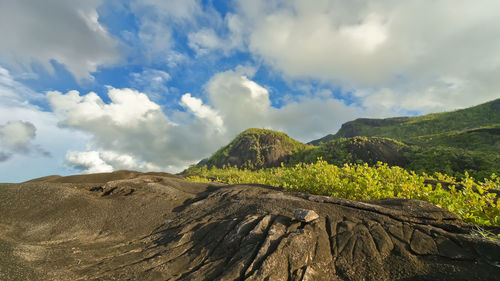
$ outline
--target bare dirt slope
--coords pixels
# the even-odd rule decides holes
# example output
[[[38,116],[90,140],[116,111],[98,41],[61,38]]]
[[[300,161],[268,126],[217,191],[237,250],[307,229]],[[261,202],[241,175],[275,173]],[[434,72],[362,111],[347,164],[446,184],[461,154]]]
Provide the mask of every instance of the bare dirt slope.
[[[256,185],[227,185],[190,183],[169,174],[145,174],[121,171],[116,173],[70,177],[48,177],[21,184],[0,184],[0,280],[454,280],[500,280],[500,243],[471,235],[471,229],[463,224],[455,215],[420,201],[400,200],[386,200],[371,202],[359,202],[325,197],[291,193]],[[300,213],[309,215],[307,223]]]

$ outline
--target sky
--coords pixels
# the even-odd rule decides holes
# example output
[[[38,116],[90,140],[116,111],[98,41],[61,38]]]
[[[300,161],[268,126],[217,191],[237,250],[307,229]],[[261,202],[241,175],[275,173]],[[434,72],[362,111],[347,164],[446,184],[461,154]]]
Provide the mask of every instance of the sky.
[[[102,172],[125,169],[176,173],[212,154],[242,131],[252,127],[279,130],[300,141],[307,142],[337,131],[342,123],[361,117],[379,118],[447,111],[476,105],[500,97],[500,2],[496,0],[385,0],[379,1],[357,0],[88,0],[0,0],[0,182],[19,182],[42,176]]]

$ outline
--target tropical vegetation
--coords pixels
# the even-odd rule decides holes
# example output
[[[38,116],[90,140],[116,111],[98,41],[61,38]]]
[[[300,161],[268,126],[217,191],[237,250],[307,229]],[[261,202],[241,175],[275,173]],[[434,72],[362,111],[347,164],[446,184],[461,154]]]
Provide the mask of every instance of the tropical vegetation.
[[[185,175],[187,180],[199,182],[206,182],[215,181],[229,184],[246,183],[262,184],[286,189],[286,190],[358,200],[373,200],[387,198],[397,198],[416,199],[426,201],[456,214],[469,223],[487,225],[500,225],[500,200],[497,200],[495,191],[500,190],[500,178],[494,174],[489,178],[479,181],[474,179],[465,173],[461,180],[439,173],[430,175],[411,172],[396,166],[390,166],[380,162],[373,166],[366,164],[347,164],[340,166],[330,164],[320,159],[314,163],[300,163],[290,167],[279,167],[255,170],[245,169],[240,169],[236,167],[212,168],[205,166],[193,168]],[[433,180],[437,185],[428,184],[429,180]]]

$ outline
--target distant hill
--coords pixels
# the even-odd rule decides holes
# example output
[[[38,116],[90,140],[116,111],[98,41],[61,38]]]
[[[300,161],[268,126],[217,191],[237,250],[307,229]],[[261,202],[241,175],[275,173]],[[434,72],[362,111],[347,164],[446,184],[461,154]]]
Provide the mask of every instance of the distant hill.
[[[500,98],[480,105],[451,112],[437,113],[414,117],[401,117],[381,119],[373,119],[361,118],[343,124],[340,130],[335,134],[331,134],[317,140],[311,141],[310,144],[316,145],[336,139],[353,137],[358,136],[375,137],[386,137],[414,144],[422,145],[456,147],[471,150],[500,152]]]
[[[393,166],[399,166],[403,167],[409,164],[409,160],[406,154],[411,150],[410,146],[398,141],[389,138],[371,137],[353,137],[351,138],[343,138],[330,141],[310,148],[297,153],[292,156],[289,163],[294,164],[301,162],[309,163],[314,162],[320,157],[329,163],[334,165],[341,166],[346,163],[366,163],[373,165],[379,162],[383,162]]]
[[[238,135],[233,141],[219,150],[212,156],[208,159],[201,162],[200,164],[210,167],[214,166],[219,168],[226,165],[256,169],[267,167],[273,167],[278,166],[283,162],[287,162],[290,156],[295,153],[304,150],[309,146],[293,139],[284,133],[270,130],[252,128],[246,130]]]
[[[38,178],[33,179],[25,182],[26,183],[36,182],[43,183],[41,182],[60,183],[101,183],[111,181],[127,179],[132,179],[144,175],[152,176],[171,177],[179,177],[168,173],[160,172],[150,172],[144,173],[136,171],[128,170],[118,170],[110,173],[98,173],[88,174],[74,175],[66,176],[54,175]]]

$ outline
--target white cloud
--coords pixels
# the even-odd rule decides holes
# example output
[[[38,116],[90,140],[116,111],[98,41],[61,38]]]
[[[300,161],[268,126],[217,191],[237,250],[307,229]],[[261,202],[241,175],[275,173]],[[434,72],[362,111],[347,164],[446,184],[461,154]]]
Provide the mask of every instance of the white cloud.
[[[244,28],[243,23],[240,19],[240,17],[234,14],[229,13],[225,16],[223,24],[224,28],[220,28],[216,31],[213,26],[209,28],[205,27],[188,34],[188,45],[199,55],[205,55],[215,51],[221,51],[227,55],[232,51],[236,49],[243,49],[244,39]]]
[[[243,74],[252,74],[252,69],[240,67],[233,71],[227,71],[214,75],[206,85],[207,103],[189,93],[184,94],[178,103],[187,111],[173,111],[168,113],[177,121],[175,123],[163,112],[159,105],[150,100],[145,94],[131,89],[107,89],[110,102],[106,103],[95,93],[81,95],[74,90],[64,94],[57,92],[49,92],[47,96],[54,112],[59,119],[59,124],[65,128],[79,130],[93,136],[86,150],[73,150],[66,155],[66,159],[70,166],[87,172],[106,171],[114,169],[155,170],[179,172],[188,166],[211,154],[242,131],[251,127],[269,128],[287,132],[293,137],[303,141],[308,141],[331,132],[343,122],[359,116],[363,110],[345,104],[328,96],[313,96],[290,102],[278,109],[271,105],[268,90]]]
[[[288,102],[280,108],[275,108],[271,104],[268,90],[243,75],[238,71],[226,71],[215,75],[207,84],[208,100],[222,118],[230,136],[234,136],[245,129],[252,127],[268,128],[287,132],[292,137],[302,141],[309,141],[335,131],[343,123],[360,116],[365,111],[355,106],[348,106],[339,100],[334,99],[329,96],[325,97],[317,96],[303,97],[296,101]]]
[[[194,16],[201,13],[200,1],[196,0],[171,0],[167,1],[159,0],[141,0],[139,1],[132,1],[132,6],[135,11],[148,10],[154,11],[160,17],[173,19],[175,21],[192,21]]]
[[[11,150],[19,152],[28,153],[30,150],[30,145],[31,141],[35,138],[36,134],[36,127],[32,123],[19,120],[9,121],[4,125],[0,125],[0,143],[4,147]]]
[[[161,70],[153,69],[145,69],[141,72],[131,73],[132,80],[131,83],[135,89],[137,88],[146,93],[150,99],[156,102],[161,101],[165,99],[169,92],[167,82],[171,80],[171,76],[166,72]]]
[[[498,97],[500,86],[492,77],[500,76],[500,36],[500,18],[498,14],[500,2],[492,0],[477,2],[462,0],[357,1],[346,1],[332,0],[316,1],[313,6],[308,0],[279,0],[269,1],[261,0],[249,1],[239,0],[236,15],[243,24],[245,36],[249,49],[255,56],[285,75],[289,79],[315,79],[341,86],[345,92],[353,92],[355,97],[363,97],[359,103],[364,106],[399,112],[414,110],[424,112],[453,109],[487,101]],[[460,87],[450,87],[446,80],[460,81]]]
[[[62,125],[71,126],[77,125],[83,127],[91,127],[102,121],[117,127],[137,127],[146,122],[157,119],[168,122],[161,111],[160,106],[150,100],[145,94],[129,89],[119,89],[109,88],[108,95],[111,101],[109,104],[104,103],[100,97],[95,93],[91,92],[84,96],[80,96],[79,91],[71,91],[64,95],[56,91],[47,92],[47,97],[56,115],[64,118]]]
[[[162,84],[170,80],[171,80],[171,76],[166,72],[161,70],[151,69],[146,69],[139,73],[133,73],[131,74],[136,82],[141,83],[139,84],[154,83],[160,83]]]
[[[30,122],[19,120],[10,120],[4,124],[0,124],[0,162],[7,161],[15,155],[30,155],[34,153],[43,155],[44,156],[50,156],[50,153],[41,148],[39,145],[35,145],[33,142],[36,136],[36,127]]]
[[[137,39],[140,43],[142,48],[144,48],[144,55],[150,63],[157,61],[166,62],[170,66],[175,66],[184,59],[184,55],[180,54],[173,50],[175,42],[172,38],[172,31],[169,25],[162,22],[158,22],[146,16],[144,16],[140,25]]]
[[[101,3],[101,0],[79,1],[71,1],[53,0],[49,1],[23,0],[8,0],[0,2],[0,36],[2,40],[0,47],[0,61],[12,68],[30,70],[33,64],[38,64],[53,72],[52,60],[64,65],[77,79],[92,79],[91,73],[96,71],[101,66],[108,66],[117,62],[120,57],[118,50],[118,41],[113,38],[99,22],[97,9]]]
[[[134,39],[140,41],[139,48],[143,49],[143,54],[150,62],[155,63],[161,62],[167,63],[170,68],[189,61],[189,55],[185,53],[183,43],[178,42],[177,38],[186,36],[188,46],[199,56],[205,55],[215,51],[220,51],[227,56],[231,51],[244,48],[244,27],[240,17],[232,13],[228,13],[223,17],[212,4],[197,0],[175,0],[171,1],[151,0],[142,1],[132,0],[130,8],[140,23],[137,38],[130,34],[131,44],[135,44]]]
[[[160,63],[164,63],[171,67],[177,66],[187,60],[187,56],[177,50],[179,47],[173,37],[175,32],[182,33],[187,33],[186,29],[195,23],[197,17],[203,15],[201,6],[199,1],[195,0],[172,0],[168,1],[154,0],[148,0],[144,1],[132,0],[130,3],[131,10],[137,18],[139,27],[137,37],[132,35],[129,43],[139,50],[144,58],[151,64]]]
[[[86,151],[82,152],[74,151],[68,151],[66,155],[66,160],[69,165],[76,169],[85,173],[96,173],[111,172],[115,170],[122,170],[120,169],[133,170],[160,171],[161,168],[150,163],[139,163],[132,155],[124,154],[119,154],[113,151]]]
[[[270,103],[268,91],[264,88],[239,73],[231,71],[215,74],[206,85],[206,89],[208,93],[209,103],[218,111],[220,116],[222,117],[227,128],[230,132],[235,133],[250,127],[266,127],[268,124]]]
[[[82,152],[69,151],[66,156],[66,160],[73,166],[77,169],[85,173],[92,173],[109,172],[113,172],[113,167],[100,158],[99,154],[100,153],[96,151]]]
[[[199,54],[202,55],[207,53],[213,49],[224,48],[224,43],[221,38],[217,35],[213,29],[204,28],[197,31],[189,34],[188,37],[189,42],[189,46]]]
[[[63,159],[68,149],[81,149],[88,140],[88,134],[62,129],[57,126],[57,119],[53,113],[44,111],[30,102],[41,103],[43,94],[37,93],[15,80],[4,68],[0,67],[0,115],[2,136],[0,142],[0,182],[19,181],[59,173],[76,172],[67,170],[64,165],[59,159]]]
[[[191,94],[187,93],[182,96],[181,100],[180,105],[191,111],[195,116],[201,119],[205,119],[209,121],[209,125],[215,126],[215,127],[219,132],[223,132],[225,130],[223,121],[221,117],[217,112],[208,106],[202,104],[202,100],[191,96]]]
[[[103,102],[101,98],[92,92],[82,96],[77,91],[71,91],[65,94],[58,92],[49,92],[47,96],[54,112],[59,119],[62,126],[83,131],[92,135],[92,139],[89,144],[93,151],[98,151],[100,159],[114,168],[132,168],[140,170],[145,170],[155,167],[162,170],[178,172],[197,159],[204,153],[217,147],[216,141],[199,142],[209,137],[218,135],[216,128],[197,119],[193,120],[186,119],[186,124],[180,125],[173,123],[163,112],[159,105],[151,101],[145,94],[129,89],[117,89],[109,88],[108,95],[110,99],[109,103]],[[124,155],[129,155],[133,161],[120,157]],[[128,162],[137,164],[127,166],[122,163]],[[78,163],[79,157],[70,162]],[[187,114],[179,112],[180,116]],[[89,163],[99,163],[94,161]]]
[[[382,20],[379,19],[377,15],[369,15],[359,24],[342,26],[339,30],[341,37],[346,37],[346,39],[351,40],[351,44],[356,47],[360,48],[361,50],[369,53],[375,51],[377,47],[383,43],[387,40],[387,32],[386,27],[382,24]]]
[[[75,173],[76,171],[67,168],[62,160],[65,156],[67,150],[73,150],[84,149],[86,144],[89,140],[89,135],[83,132],[64,129],[57,126],[58,119],[53,113],[43,111],[29,104],[17,106],[5,106],[0,103],[0,120],[20,120],[33,124],[36,128],[36,136],[28,143],[29,153],[24,153],[0,148],[6,155],[8,151],[9,158],[4,160],[4,162],[0,161],[0,169],[2,172],[0,176],[0,182],[13,181],[18,181],[55,174],[62,174]]]
[[[24,85],[16,81],[12,76],[8,70],[0,66],[0,105],[12,107],[21,106],[26,106],[31,101],[42,102],[43,96],[33,91]]]

